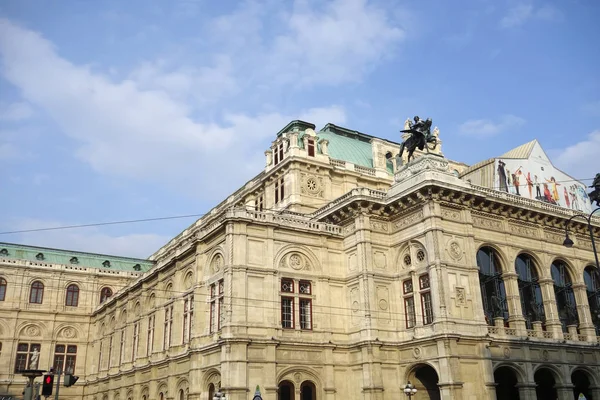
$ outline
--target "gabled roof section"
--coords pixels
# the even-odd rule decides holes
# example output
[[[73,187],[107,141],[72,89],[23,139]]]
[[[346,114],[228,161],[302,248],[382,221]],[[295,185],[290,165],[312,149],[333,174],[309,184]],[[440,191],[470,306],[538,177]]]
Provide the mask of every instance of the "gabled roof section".
[[[536,145],[541,149],[541,147],[536,138],[534,140],[519,146],[507,152],[499,157],[497,158],[508,158],[521,159],[525,159],[529,158]]]
[[[142,259],[107,255],[49,248],[0,242],[0,258],[16,259],[42,263],[47,263],[69,265],[76,265],[93,268],[137,272],[146,272],[154,266],[154,262],[146,259]]]
[[[297,132],[303,132],[307,129],[312,129],[314,130],[316,126],[314,124],[307,122],[299,120],[294,120],[289,123],[283,128],[278,132],[276,136],[279,137],[285,133],[290,132],[296,131]]]

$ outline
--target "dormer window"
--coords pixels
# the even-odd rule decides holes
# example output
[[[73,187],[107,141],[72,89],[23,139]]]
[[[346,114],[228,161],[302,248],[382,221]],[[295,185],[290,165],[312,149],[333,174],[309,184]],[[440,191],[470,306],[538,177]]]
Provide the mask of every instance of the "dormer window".
[[[104,268],[110,268],[111,266],[111,264],[109,260],[105,260],[102,264]]]
[[[135,264],[133,267],[134,270],[136,271],[140,271],[141,269],[141,265],[139,264]]]
[[[313,137],[309,137],[307,141],[307,150],[308,156],[314,157],[315,155],[315,141]]]
[[[37,260],[43,260],[45,259],[44,254],[40,252],[40,253],[37,254],[36,257]]]
[[[8,250],[5,248],[4,248],[0,250],[0,256],[8,256],[9,254]]]
[[[70,262],[72,264],[78,264],[79,262],[77,257],[71,257]]]

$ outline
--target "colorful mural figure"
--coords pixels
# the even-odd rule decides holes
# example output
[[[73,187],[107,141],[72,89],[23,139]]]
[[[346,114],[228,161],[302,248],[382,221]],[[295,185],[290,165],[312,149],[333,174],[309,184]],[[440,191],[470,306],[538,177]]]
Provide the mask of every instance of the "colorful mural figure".
[[[537,158],[521,159],[512,159],[508,158],[496,159],[495,172],[495,188],[504,192],[587,213],[591,212],[591,202],[584,185],[555,168],[547,158],[538,156]]]

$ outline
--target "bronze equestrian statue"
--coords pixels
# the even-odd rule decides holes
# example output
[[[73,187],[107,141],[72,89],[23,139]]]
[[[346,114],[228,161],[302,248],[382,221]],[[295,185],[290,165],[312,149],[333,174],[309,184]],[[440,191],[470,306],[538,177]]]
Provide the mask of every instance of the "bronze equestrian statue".
[[[596,204],[596,205],[600,207],[600,173],[597,173],[590,188],[594,188],[594,190],[593,191],[589,193],[590,202],[593,204],[595,200]]]
[[[408,119],[406,129],[399,131],[403,133],[408,133],[412,134],[401,144],[399,156],[401,158],[405,148],[408,150],[408,161],[414,158],[413,153],[417,148],[422,151],[424,148],[428,153],[430,149],[435,149],[437,142],[435,135],[432,135],[431,130],[432,120],[429,118],[424,121],[417,116],[414,117],[414,123]],[[427,146],[431,143],[434,147]]]

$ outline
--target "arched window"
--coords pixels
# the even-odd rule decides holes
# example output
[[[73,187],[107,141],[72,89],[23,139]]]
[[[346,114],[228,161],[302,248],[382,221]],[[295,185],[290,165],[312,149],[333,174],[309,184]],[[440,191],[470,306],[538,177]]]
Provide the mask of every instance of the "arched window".
[[[567,269],[566,264],[559,260],[557,260],[551,264],[551,273],[554,284],[555,297],[560,321],[564,332],[567,332],[567,325],[578,325],[578,316],[576,306],[576,302],[572,286],[572,281]]]
[[[7,282],[4,278],[0,278],[0,301],[4,301],[5,299],[7,286]]]
[[[494,325],[494,318],[502,317],[506,322],[508,318],[508,311],[507,307],[505,286],[501,276],[499,258],[495,250],[490,247],[482,247],[477,254],[477,263],[479,270],[479,278],[483,304],[486,321],[489,325]]]
[[[589,266],[584,269],[584,283],[585,281],[587,295],[592,321],[596,329],[596,334],[600,337],[600,274],[597,268]]]
[[[42,304],[43,298],[44,285],[39,281],[36,281],[31,284],[30,298],[29,302],[31,303],[38,304]]]
[[[182,389],[180,389],[179,392],[178,400],[185,400],[184,390]]]
[[[78,305],[79,289],[77,285],[73,284],[72,284],[67,287],[67,288],[65,305],[68,306],[77,307]]]
[[[520,254],[515,261],[515,269],[518,276],[518,285],[523,315],[526,321],[526,325],[529,330],[533,328],[532,322],[545,322],[545,317],[542,293],[539,283],[539,277],[531,257],[526,254]]]
[[[215,385],[212,383],[209,384],[208,393],[208,400],[212,400],[214,396],[215,392]]]
[[[101,290],[100,298],[100,302],[101,304],[107,300],[111,297],[112,297],[113,293],[111,289],[107,287],[106,287]]]

